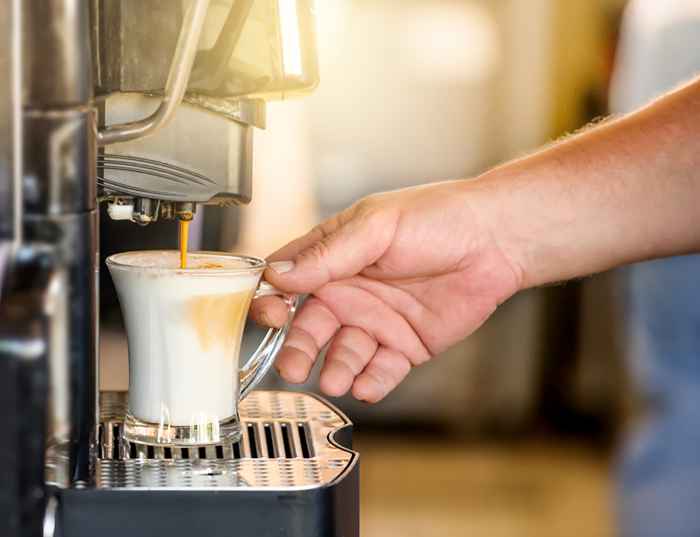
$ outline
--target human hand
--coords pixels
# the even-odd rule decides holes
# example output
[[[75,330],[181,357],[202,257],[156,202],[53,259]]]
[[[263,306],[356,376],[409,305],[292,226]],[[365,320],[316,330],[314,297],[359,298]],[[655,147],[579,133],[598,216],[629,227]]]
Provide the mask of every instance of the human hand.
[[[480,210],[480,188],[467,181],[452,181],[374,195],[362,200],[271,255],[265,278],[281,291],[311,294],[297,314],[276,363],[282,378],[294,384],[306,380],[321,350],[329,345],[320,376],[320,389],[329,396],[340,396],[351,390],[355,398],[369,402],[380,401],[402,381],[412,368],[425,362],[476,330],[500,304],[520,289],[522,277],[518,268],[496,242],[486,211]],[[255,301],[251,309],[251,316],[262,325],[280,326],[286,321],[286,307],[278,297],[265,297]]]

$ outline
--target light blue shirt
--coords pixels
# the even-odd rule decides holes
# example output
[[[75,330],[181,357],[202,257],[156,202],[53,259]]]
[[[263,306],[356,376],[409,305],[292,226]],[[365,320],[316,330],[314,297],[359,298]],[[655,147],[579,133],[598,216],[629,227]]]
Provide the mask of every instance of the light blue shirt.
[[[641,394],[648,404],[646,420],[633,429],[625,446],[619,466],[619,520],[623,536],[638,537],[654,536],[673,537],[700,536],[700,256],[686,256],[638,264],[622,271],[627,300],[625,307],[629,364]],[[700,0],[633,0],[626,10],[611,95],[611,105],[613,113],[625,113],[636,109],[700,73]],[[698,145],[700,149],[700,123],[698,129]]]

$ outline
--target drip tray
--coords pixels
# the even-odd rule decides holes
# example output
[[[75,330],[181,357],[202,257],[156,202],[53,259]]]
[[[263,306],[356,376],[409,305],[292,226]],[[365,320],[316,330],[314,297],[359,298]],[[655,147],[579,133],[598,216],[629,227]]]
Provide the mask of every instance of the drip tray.
[[[243,434],[239,442],[217,444],[199,448],[159,447],[127,442],[122,438],[121,429],[126,406],[126,392],[101,392],[101,421],[99,429],[98,459],[96,463],[96,488],[188,489],[193,488],[292,490],[325,486],[339,479],[354,466],[358,455],[350,449],[350,421],[337,409],[310,394],[279,391],[254,391],[240,403],[240,414]]]

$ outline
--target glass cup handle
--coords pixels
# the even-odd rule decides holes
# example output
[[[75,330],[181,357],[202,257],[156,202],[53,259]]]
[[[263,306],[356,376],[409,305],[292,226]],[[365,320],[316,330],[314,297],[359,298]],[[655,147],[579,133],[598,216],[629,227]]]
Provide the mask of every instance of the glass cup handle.
[[[257,349],[240,369],[240,400],[246,397],[258,384],[266,374],[274,362],[277,354],[281,348],[288,332],[299,302],[299,296],[286,294],[278,290],[266,281],[261,281],[253,298],[265,296],[281,296],[288,306],[288,315],[286,323],[280,328],[274,329],[269,329]]]

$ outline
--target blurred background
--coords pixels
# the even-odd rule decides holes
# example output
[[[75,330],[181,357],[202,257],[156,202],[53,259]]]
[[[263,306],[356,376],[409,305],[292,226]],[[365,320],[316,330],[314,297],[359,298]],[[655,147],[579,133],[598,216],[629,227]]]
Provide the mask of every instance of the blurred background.
[[[254,203],[238,209],[206,208],[197,215],[193,246],[265,256],[320,221],[369,193],[440,180],[472,177],[500,162],[523,154],[610,113],[611,79],[623,76],[622,54],[616,52],[626,1],[615,0],[317,0],[321,84],[310,97],[270,104],[267,130],[255,132]],[[620,275],[607,274],[520,294],[504,305],[480,331],[415,372],[384,401],[372,407],[344,398],[334,401],[356,423],[356,445],[362,456],[362,535],[585,536],[615,536],[617,527],[611,470],[620,440],[646,407],[643,394],[630,371]],[[102,387],[126,389],[126,350],[114,291],[104,270],[102,281]],[[176,247],[177,234],[172,224],[163,222],[143,230],[102,218],[102,255],[131,248]],[[249,353],[262,333],[251,326],[244,344]],[[625,57],[644,45],[631,39]],[[273,373],[267,385],[288,388]],[[315,379],[301,389],[317,391]],[[652,0],[645,3],[667,6],[667,1]]]

